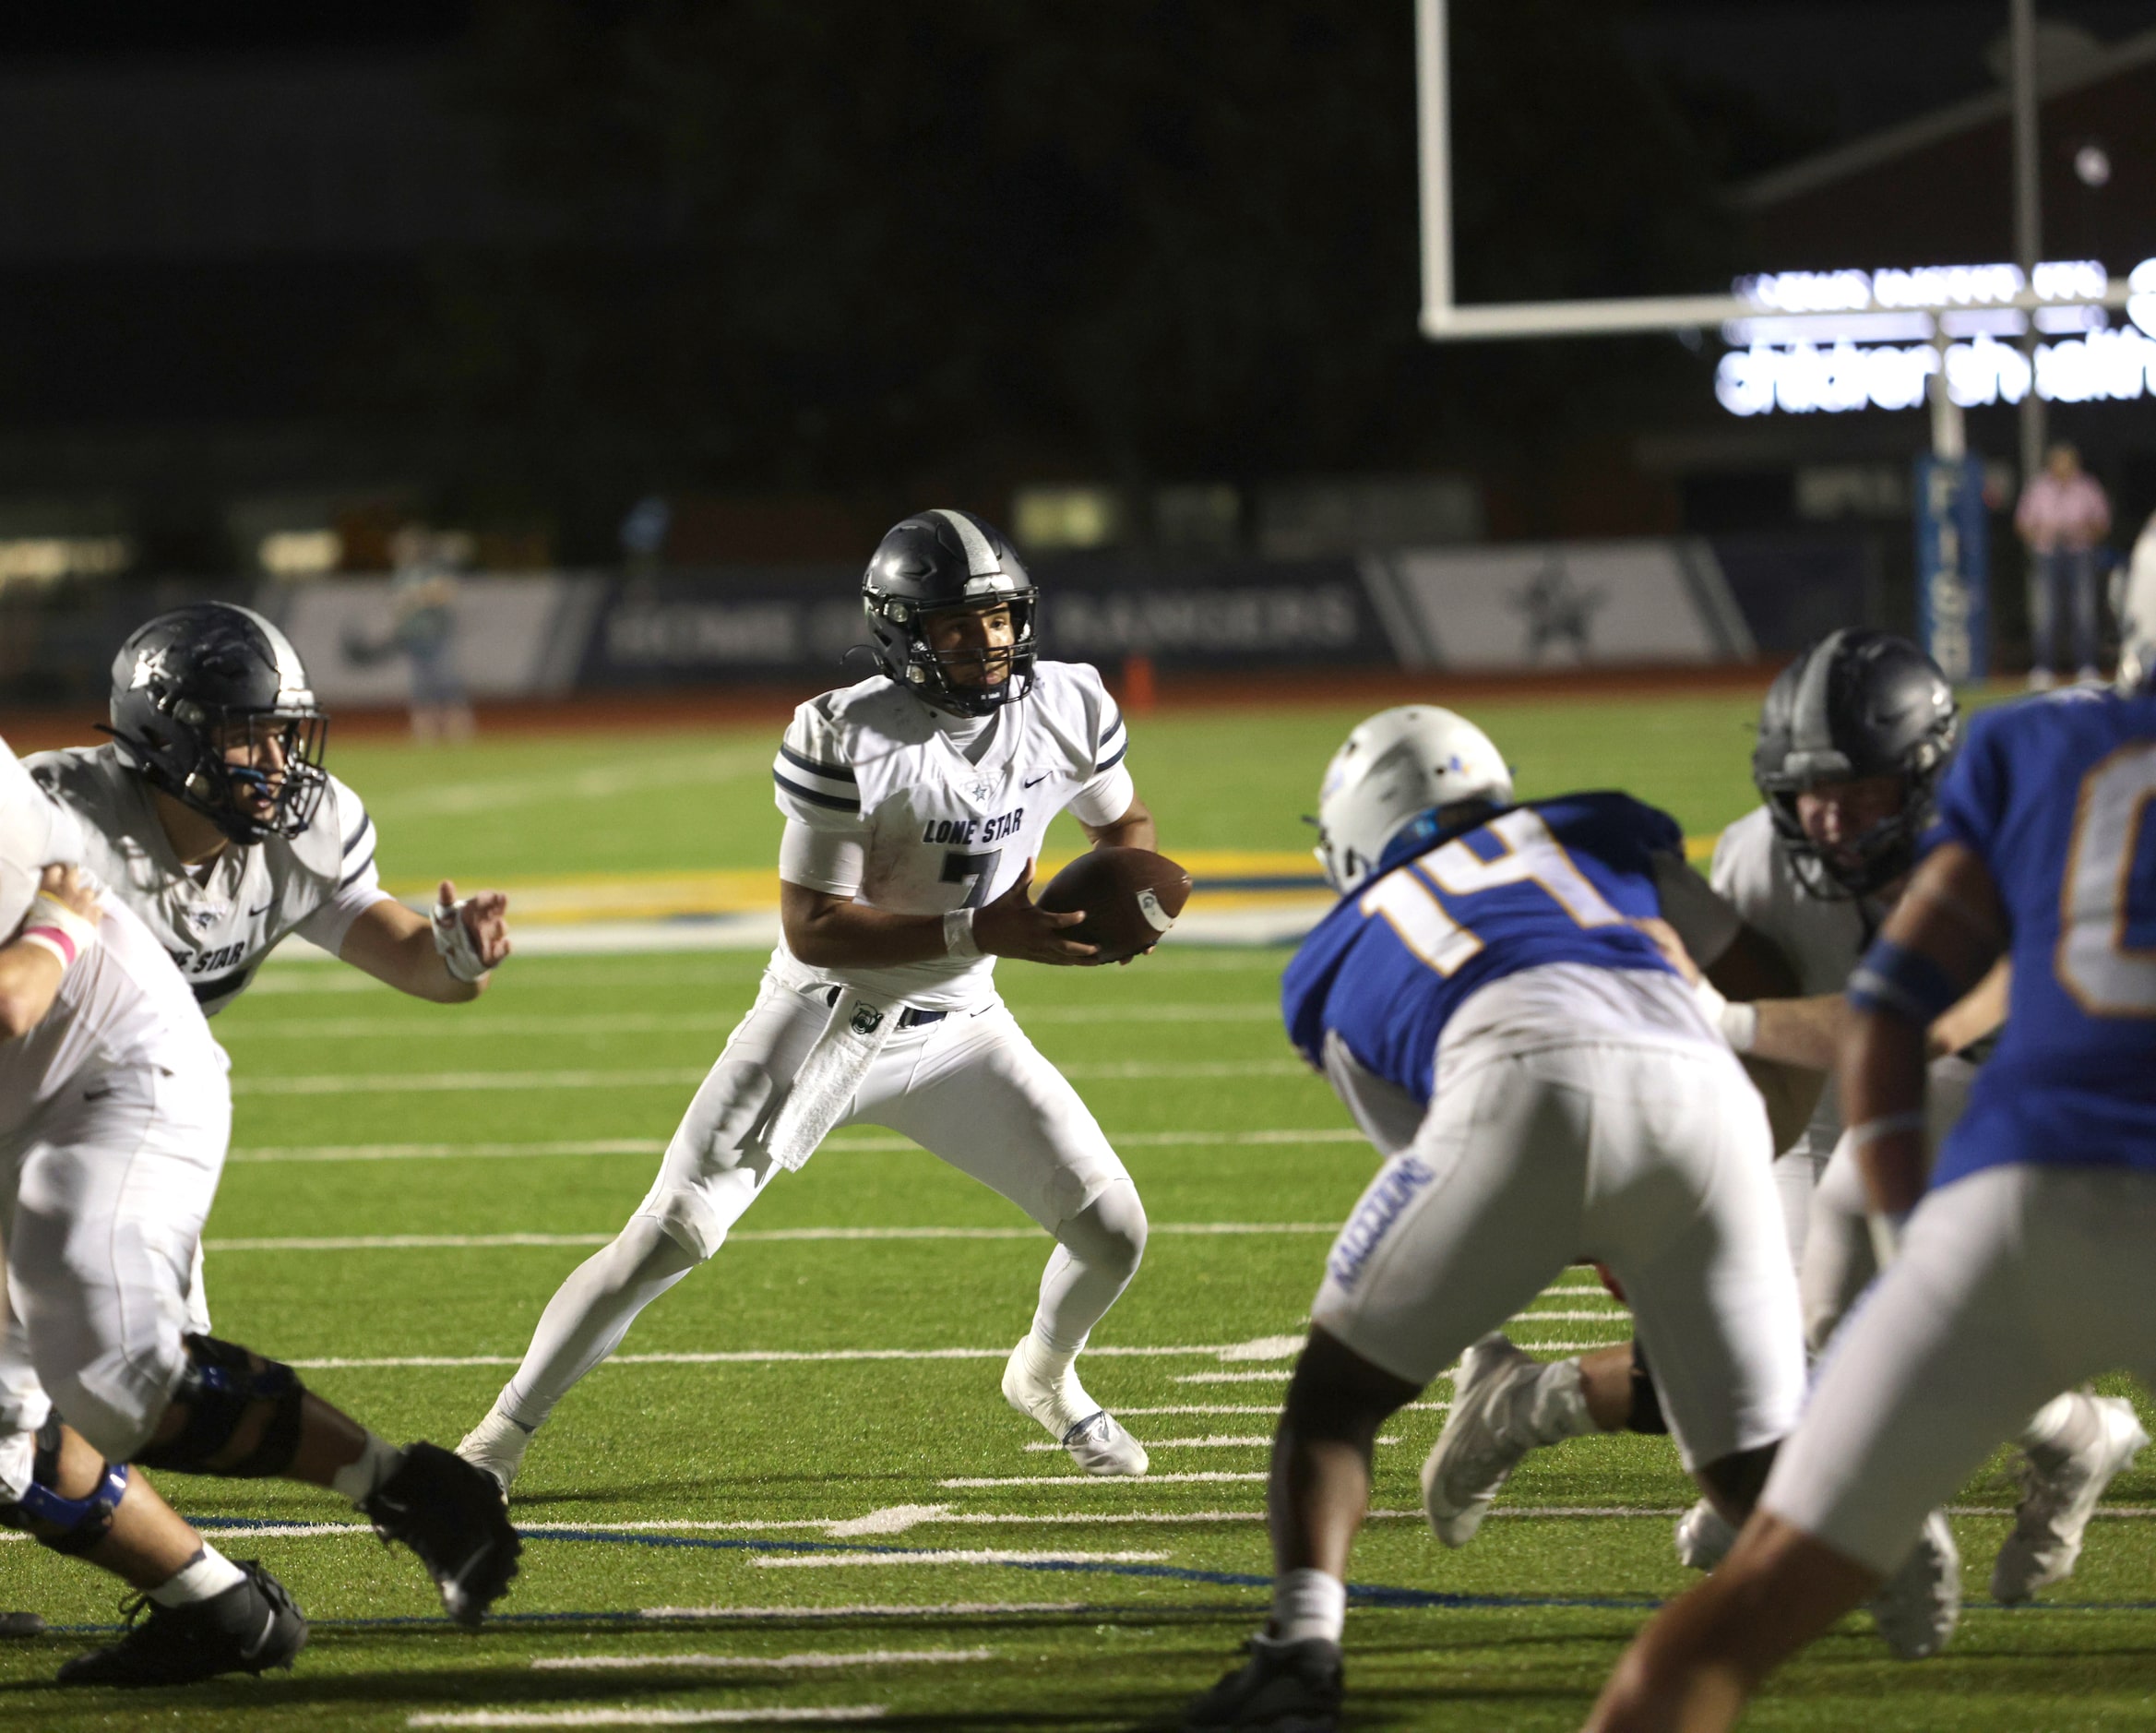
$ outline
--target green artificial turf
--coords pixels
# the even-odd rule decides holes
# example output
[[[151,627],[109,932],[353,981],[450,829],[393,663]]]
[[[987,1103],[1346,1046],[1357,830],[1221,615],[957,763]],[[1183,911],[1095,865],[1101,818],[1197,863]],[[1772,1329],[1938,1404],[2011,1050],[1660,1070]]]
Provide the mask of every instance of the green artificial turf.
[[[464,748],[427,751],[365,742],[334,743],[330,766],[359,792],[378,822],[382,872],[393,882],[412,885],[447,873],[463,879],[709,868],[763,869],[773,864],[780,822],[769,793],[778,727],[760,724],[696,732],[602,735],[573,739],[482,739]],[[1502,700],[1470,707],[1512,764],[1523,797],[1619,786],[1670,810],[1690,832],[1713,832],[1752,804],[1748,759],[1757,698],[1722,692],[1657,699]],[[1329,756],[1365,711],[1352,707],[1278,707],[1166,712],[1132,721],[1129,760],[1141,795],[1160,818],[1163,849],[1302,850],[1314,840],[1300,818],[1315,810],[1316,785]],[[1082,847],[1075,826],[1059,819],[1051,847]]]
[[[1376,1165],[1326,1088],[1292,1060],[1272,1010],[1283,952],[1169,948],[1127,971],[1003,970],[1003,990],[1043,1051],[1071,1070],[1139,1183],[1154,1228],[1143,1270],[1081,1362],[1090,1388],[1155,1447],[1151,1480],[1070,1485],[1067,1461],[997,1392],[1002,1356],[1025,1329],[1047,1243],[1010,1204],[886,1133],[851,1129],[767,1191],[722,1252],[644,1314],[622,1351],[567,1398],[530,1451],[513,1513],[533,1531],[503,1619],[474,1636],[444,1624],[414,1561],[349,1528],[351,1512],[300,1487],[156,1476],[233,1557],[264,1559],[316,1621],[293,1674],[139,1695],[55,1691],[42,1681],[117,1618],[118,1585],[17,1539],[0,1545],[0,1603],[41,1608],[57,1628],[40,1641],[0,1643],[0,1724],[42,1728],[392,1728],[458,1712],[739,1712],[882,1706],[887,1726],[957,1729],[1149,1727],[1227,1667],[1264,1610],[1269,1561],[1255,1478],[1177,1481],[1161,1475],[1262,1472],[1262,1442],[1171,1446],[1164,1440],[1266,1438],[1290,1359],[1264,1339],[1298,1333],[1329,1238]],[[440,1361],[310,1367],[309,1383],[389,1435],[453,1441],[485,1411],[555,1285],[633,1209],[697,1081],[753,993],[759,958],[711,953],[516,960],[475,1007],[426,1007],[327,962],[275,967],[216,1027],[234,1058],[235,1146],[209,1231],[208,1290],[220,1333],[301,1361]],[[1352,1727],[1572,1728],[1650,1603],[1684,1586],[1669,1528],[1692,1496],[1664,1440],[1593,1438],[1530,1459],[1472,1547],[1443,1550],[1416,1516],[1416,1470],[1444,1416],[1420,1408],[1388,1424],[1352,1581],[1454,1603],[1356,1606],[1347,1626]],[[370,799],[393,878],[768,862],[767,735],[484,745],[460,754],[345,750],[338,765]],[[2079,1575],[2034,1609],[1997,1610],[1982,1593],[2012,1495],[1995,1461],[1957,1519],[1971,1606],[1946,1657],[1904,1667],[1854,1618],[1780,1678],[1747,1725],[1796,1730],[2125,1727],[2156,1719],[2147,1523],[2099,1522]],[[1687,698],[1666,704],[1483,707],[1530,792],[1621,783],[1708,831],[1744,808],[1746,702]],[[1317,770],[1352,716],[1316,712],[1149,719],[1132,756],[1169,845],[1292,847]],[[1578,1271],[1543,1307],[1598,1316],[1513,1326],[1527,1345],[1619,1340],[1624,1317]],[[881,1550],[1160,1555],[1042,1566],[938,1560],[808,1567],[765,1561]],[[505,788],[582,789],[622,766],[652,779],[632,789],[511,804]],[[999,1237],[816,1237],[813,1230],[1005,1229]],[[868,1350],[938,1357],[637,1361],[636,1356],[857,1355]],[[2113,1505],[2156,1504],[2156,1476],[2136,1469],[2113,1486]],[[804,1654],[887,1657],[826,1668],[740,1666]],[[633,1656],[630,1667],[534,1667],[577,1656]],[[850,1538],[829,1525],[921,1506]],[[1251,1412],[1139,1415],[1174,1405]]]

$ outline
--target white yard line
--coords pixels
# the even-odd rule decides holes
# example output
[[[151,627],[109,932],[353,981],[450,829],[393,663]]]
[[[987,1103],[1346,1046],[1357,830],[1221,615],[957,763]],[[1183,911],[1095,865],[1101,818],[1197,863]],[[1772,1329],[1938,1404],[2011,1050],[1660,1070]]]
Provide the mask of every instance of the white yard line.
[[[661,1607],[640,1609],[636,1617],[657,1622],[739,1620],[830,1619],[869,1617],[941,1617],[996,1614],[1066,1614],[1085,1611],[1085,1602],[1012,1602],[994,1601],[928,1604],[857,1604],[836,1606],[737,1606]]]
[[[750,1560],[755,1567],[771,1569],[861,1568],[966,1565],[1023,1565],[1073,1563],[1154,1563],[1166,1561],[1172,1555],[1161,1551],[1108,1551],[988,1549],[938,1549],[935,1550],[806,1553],[756,1555]]]
[[[583,1670],[669,1668],[799,1670],[907,1664],[944,1665],[987,1661],[995,1653],[985,1647],[962,1650],[880,1650],[838,1653],[804,1653],[773,1657],[698,1654],[676,1655],[599,1655],[537,1657],[530,1663],[533,1670]]]
[[[1264,1472],[1187,1471],[1140,1476],[977,1476],[943,1478],[935,1484],[944,1489],[971,1489],[1009,1488],[1138,1488],[1167,1484],[1264,1482],[1269,1476]]]
[[[566,1037],[630,1034],[725,1033],[740,1022],[741,1011],[602,1012],[566,1009],[557,1013],[488,1014],[484,1010],[441,1020],[423,1016],[329,1018],[255,1022],[233,1029],[233,1046],[258,1040],[410,1038],[437,1046],[445,1036],[471,1038],[557,1034]],[[1280,1016],[1277,1004],[1265,1003],[1158,1002],[1115,1006],[1040,1007],[1023,1013],[1026,1024],[1078,1026],[1163,1023],[1278,1024]]]
[[[873,1704],[826,1708],[718,1709],[706,1710],[632,1709],[586,1709],[557,1711],[494,1710],[417,1713],[407,1718],[410,1727],[676,1727],[714,1725],[831,1724],[877,1721],[887,1714],[886,1705]]]
[[[551,1070],[347,1073],[242,1077],[232,1080],[233,1096],[334,1095],[383,1094],[675,1088],[702,1082],[709,1066],[649,1070]],[[1057,1065],[1063,1076],[1073,1081],[1184,1081],[1213,1079],[1309,1078],[1309,1068],[1296,1059],[1188,1062],[1105,1061]]]
[[[508,1233],[489,1235],[399,1235],[212,1238],[202,1242],[207,1252],[322,1251],[395,1249],[498,1249],[597,1246],[611,1242],[614,1234]],[[877,1226],[735,1230],[727,1235],[730,1241],[766,1242],[873,1241],[990,1241],[1042,1239],[1042,1230],[1034,1226]],[[1169,1237],[1308,1236],[1338,1232],[1332,1225],[1304,1223],[1155,1223],[1149,1232]]]
[[[226,1160],[235,1164],[454,1159],[501,1159],[663,1153],[664,1140],[625,1139],[526,1142],[332,1144],[304,1146],[241,1146],[231,1150]],[[1362,1143],[1362,1135],[1352,1128],[1332,1127],[1245,1131],[1168,1131],[1114,1134],[1109,1141],[1121,1148],[1298,1146],[1307,1144]],[[912,1152],[921,1147],[903,1137],[840,1133],[819,1148],[818,1154]]]
[[[1010,1350],[1001,1347],[946,1347],[917,1349],[746,1350],[614,1355],[602,1364],[618,1366],[966,1360],[1005,1360]],[[479,1355],[360,1357],[328,1357],[288,1361],[302,1369],[347,1369],[424,1367],[447,1368],[517,1365],[520,1356]],[[1226,1357],[1249,1345],[1215,1344],[1165,1346],[1094,1345],[1086,1350],[1092,1358]]]

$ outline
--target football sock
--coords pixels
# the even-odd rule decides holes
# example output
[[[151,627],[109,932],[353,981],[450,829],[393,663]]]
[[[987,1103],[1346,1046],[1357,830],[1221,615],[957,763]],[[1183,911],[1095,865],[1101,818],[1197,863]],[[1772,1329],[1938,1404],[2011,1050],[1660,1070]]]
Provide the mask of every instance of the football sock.
[[[1146,1219],[1134,1185],[1126,1179],[1116,1181],[1097,1200],[1056,1228],[1058,1244],[1042,1276],[1038,1307],[1030,1335],[1042,1351],[1063,1355],[1065,1365],[1082,1348],[1091,1329],[1109,1309],[1135,1274],[1142,1256],[1147,1232]]]
[[[1347,1590],[1342,1580],[1316,1569],[1304,1568],[1282,1572],[1275,1582],[1269,1632],[1276,1642],[1291,1643],[1316,1638],[1337,1643],[1342,1639]]]
[[[406,1453],[370,1431],[359,1457],[335,1472],[330,1488],[356,1506],[363,1504],[402,1465]]]
[[[1579,1362],[1576,1357],[1543,1365],[1512,1394],[1512,1416],[1536,1445],[1546,1445],[1600,1430],[1588,1409]]]
[[[148,1591],[149,1600],[160,1607],[173,1608],[207,1600],[244,1580],[239,1568],[206,1542],[185,1567],[162,1584]]]
[[[498,1399],[495,1409],[528,1430],[536,1430],[568,1390],[615,1349],[639,1312],[695,1268],[699,1260],[670,1236],[655,1218],[635,1216],[615,1238],[572,1273],[546,1306],[523,1360]]]
[[[2018,1440],[2033,1464],[2041,1470],[2053,1471],[2063,1465],[2073,1454],[2098,1442],[2102,1436],[2102,1420],[2093,1400],[2079,1392],[2066,1392],[2041,1407],[2021,1432]]]

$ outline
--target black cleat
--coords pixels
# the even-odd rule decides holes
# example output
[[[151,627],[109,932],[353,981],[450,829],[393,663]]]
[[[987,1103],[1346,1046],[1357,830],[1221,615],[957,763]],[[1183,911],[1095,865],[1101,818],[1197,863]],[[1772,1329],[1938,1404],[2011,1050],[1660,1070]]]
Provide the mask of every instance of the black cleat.
[[[361,1506],[384,1541],[399,1541],[411,1548],[434,1579],[450,1619],[475,1629],[491,1605],[504,1595],[517,1572],[521,1542],[507,1517],[500,1487],[490,1475],[443,1448],[423,1441],[407,1446],[403,1464]]]
[[[30,1638],[42,1634],[46,1629],[46,1622],[41,1614],[30,1611],[0,1612],[0,1638]]]
[[[1316,1637],[1287,1644],[1258,1634],[1248,1641],[1249,1661],[1186,1706],[1181,1726],[1185,1729],[1238,1729],[1245,1733],[1335,1733],[1343,1692],[1341,1649],[1338,1643]]]
[[[193,1683],[234,1671],[256,1676],[270,1668],[288,1668],[307,1640],[308,1627],[291,1594],[256,1560],[234,1561],[246,1579],[203,1601],[169,1608],[140,1597],[130,1608],[130,1629],[116,1643],[73,1657],[60,1667],[56,1681],[62,1685],[139,1688]]]

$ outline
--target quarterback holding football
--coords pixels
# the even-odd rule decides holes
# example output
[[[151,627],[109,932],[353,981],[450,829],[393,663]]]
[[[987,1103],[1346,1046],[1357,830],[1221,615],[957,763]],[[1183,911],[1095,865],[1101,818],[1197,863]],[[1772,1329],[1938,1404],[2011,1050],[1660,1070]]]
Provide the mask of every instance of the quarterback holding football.
[[[1009,1199],[1054,1238],[1031,1328],[1008,1356],[1001,1389],[1093,1475],[1142,1475],[1148,1453],[1080,1385],[1074,1359],[1138,1267],[1148,1225],[1133,1180],[1076,1090],[1034,1047],[995,990],[996,958],[1066,966],[1116,959],[1075,936],[1090,911],[1052,912],[1030,897],[1033,863],[1054,814],[1069,809],[1101,855],[1153,849],[1156,830],[1124,763],[1127,738],[1118,710],[1091,667],[1037,658],[1035,587],[1002,535],[971,513],[938,508],[906,519],[886,534],[869,564],[861,592],[881,673],[800,706],[774,759],[782,933],[757,994],[688,1107],[647,1197],[617,1237],[569,1276],[547,1306],[518,1370],[459,1450],[508,1488],[532,1436],[570,1387],[613,1351],[639,1311],[720,1249],[728,1232],[779,1170],[800,1167],[831,1129],[863,1123],[896,1130]]]

